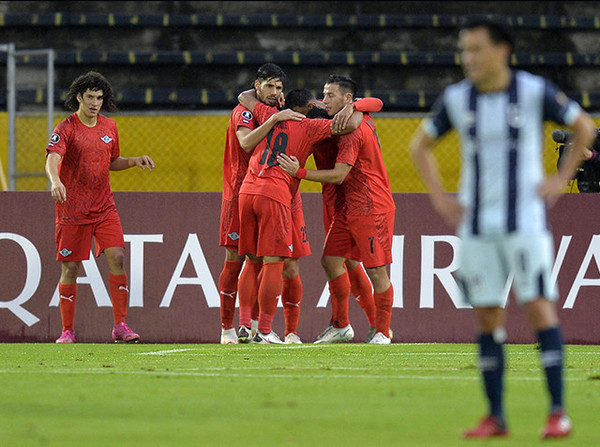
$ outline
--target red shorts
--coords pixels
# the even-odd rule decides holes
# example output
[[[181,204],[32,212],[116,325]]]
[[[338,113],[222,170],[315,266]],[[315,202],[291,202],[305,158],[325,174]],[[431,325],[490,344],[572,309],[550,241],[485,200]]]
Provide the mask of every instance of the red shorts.
[[[266,256],[292,257],[293,252],[292,231],[291,232],[292,222],[291,210],[281,203],[264,196],[241,193],[239,200],[240,226],[241,230],[238,248],[238,254],[244,255],[249,253],[259,257]]]
[[[220,232],[219,245],[230,249],[237,250],[238,247],[240,222],[239,213],[239,207],[238,200],[229,200],[223,199],[222,203],[220,219]]]
[[[337,213],[325,241],[324,255],[341,257],[362,261],[365,268],[372,268],[392,264],[392,246],[395,210],[390,213],[360,216],[347,216]],[[358,260],[356,256],[358,251]]]
[[[311,253],[310,245],[308,239],[307,229],[303,212],[302,204],[301,200],[292,202],[292,240],[293,248],[292,257],[297,258],[309,256]]]
[[[327,204],[323,201],[323,222],[326,235],[330,228],[334,218],[335,212],[335,206],[333,205]]]
[[[116,212],[109,215],[104,219],[100,221],[88,224],[76,225],[71,225],[57,224],[55,235],[58,261],[81,261],[89,259],[92,237],[94,238],[95,252],[97,258],[106,248],[117,247],[125,247],[122,226],[118,215]]]
[[[323,221],[326,235],[328,234],[331,227],[336,217],[335,205],[323,203]],[[355,243],[350,250],[346,253],[345,258],[352,259],[360,262],[361,260],[360,253]],[[347,226],[345,215],[342,212],[337,218],[342,220],[343,225]]]

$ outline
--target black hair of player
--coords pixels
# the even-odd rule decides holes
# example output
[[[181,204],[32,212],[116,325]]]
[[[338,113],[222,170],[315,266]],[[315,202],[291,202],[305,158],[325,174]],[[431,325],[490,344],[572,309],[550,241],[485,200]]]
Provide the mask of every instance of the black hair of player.
[[[503,43],[508,44],[512,52],[514,48],[514,38],[508,28],[502,24],[492,20],[484,18],[474,18],[464,23],[460,28],[460,31],[471,31],[480,28],[486,29],[492,42],[497,45]]]
[[[79,103],[77,100],[77,95],[79,94],[83,95],[88,89],[91,91],[103,91],[103,100],[102,109],[108,112],[116,112],[118,109],[114,100],[114,96],[112,87],[109,81],[100,73],[94,71],[90,71],[85,74],[78,77],[71,83],[64,106],[68,109],[76,111],[79,107]]]
[[[284,86],[286,82],[286,75],[284,71],[277,65],[272,63],[264,63],[258,70],[256,76],[256,80],[263,81],[276,78],[280,80]]]
[[[328,114],[327,110],[319,107],[313,107],[306,115],[307,118],[313,119],[316,118],[329,119],[333,118]]]
[[[316,100],[314,94],[309,90],[305,88],[298,88],[289,91],[286,95],[285,100],[285,107],[291,109],[295,107],[306,107],[312,100]]]
[[[358,90],[357,85],[354,80],[347,76],[341,75],[333,74],[329,76],[327,84],[335,84],[339,86],[343,93],[347,93],[348,92],[352,94],[352,98],[355,98]]]

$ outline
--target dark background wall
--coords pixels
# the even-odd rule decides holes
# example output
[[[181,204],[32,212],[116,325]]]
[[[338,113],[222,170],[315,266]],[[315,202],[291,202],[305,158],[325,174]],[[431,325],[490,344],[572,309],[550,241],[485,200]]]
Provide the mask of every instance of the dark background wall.
[[[111,2],[45,2],[11,1],[0,3],[0,14],[42,14],[63,13],[61,25],[10,26],[8,20],[0,29],[0,43],[15,42],[18,49],[53,48],[57,50],[90,51],[147,51],[180,52],[184,51],[303,52],[422,52],[439,53],[456,51],[457,27],[466,16],[478,14],[515,18],[516,53],[550,53],[561,54],[569,52],[595,54],[600,42],[600,30],[597,25],[585,26],[569,23],[569,17],[592,18],[600,11],[599,2],[526,1],[520,2],[491,2],[341,1],[276,2],[266,1],[241,2],[189,1]],[[233,65],[205,64],[114,64],[74,63],[57,67],[56,88],[66,88],[74,77],[90,69],[97,69],[109,77],[116,88],[148,88],[229,90],[237,92],[250,86],[258,64],[250,62]],[[446,85],[461,78],[461,69],[454,63],[416,63],[384,65],[364,63],[346,64],[291,63],[282,65],[288,74],[290,86],[303,86],[318,92],[329,74],[335,72],[352,76],[363,90],[438,92]],[[352,26],[328,26],[244,25],[243,15],[250,14],[323,16],[327,14],[360,17],[370,16],[454,17],[454,23],[430,20],[427,25],[394,26],[388,18],[385,26],[356,27]],[[68,14],[135,14],[140,16],[155,14],[185,15],[222,14],[227,22],[221,26],[180,26],[173,22],[166,27],[160,20],[153,25],[117,25],[111,26],[67,24]],[[539,66],[525,61],[529,70],[550,77],[568,92],[600,90],[600,81],[595,62],[569,65],[566,60],[555,66],[545,61]],[[543,17],[562,17],[567,21],[559,26],[544,23]],[[517,17],[535,18],[532,24],[518,22]],[[227,17],[240,18],[229,23]],[[185,107],[204,107],[199,104]]]

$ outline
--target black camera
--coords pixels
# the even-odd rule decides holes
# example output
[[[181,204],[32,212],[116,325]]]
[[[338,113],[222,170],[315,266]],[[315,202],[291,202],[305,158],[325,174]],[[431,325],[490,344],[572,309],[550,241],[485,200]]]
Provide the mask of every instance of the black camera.
[[[592,152],[592,157],[583,162],[573,180],[577,180],[577,186],[580,193],[596,193],[600,192],[600,139],[598,133],[598,129],[596,129],[596,138],[593,145],[589,148]],[[553,141],[557,143],[556,149],[559,154],[557,165],[559,168],[563,155],[569,151],[572,138],[572,133],[565,130],[556,129],[552,133]]]

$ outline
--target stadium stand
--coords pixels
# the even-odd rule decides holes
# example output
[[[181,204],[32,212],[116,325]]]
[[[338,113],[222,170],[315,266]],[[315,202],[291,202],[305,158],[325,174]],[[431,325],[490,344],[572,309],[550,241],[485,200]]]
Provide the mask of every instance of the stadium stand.
[[[62,119],[67,112],[63,106],[69,84],[76,77],[89,70],[98,70],[111,80],[120,112],[113,116],[119,125],[121,141],[129,154],[152,150],[162,166],[149,177],[136,173],[111,179],[114,190],[143,191],[220,191],[222,187],[222,151],[229,114],[240,91],[250,87],[259,64],[272,61],[283,67],[289,77],[286,88],[307,87],[319,98],[325,81],[331,72],[352,76],[361,88],[359,96],[376,96],[384,100],[384,108],[377,118],[378,135],[394,192],[424,192],[424,186],[411,163],[407,163],[407,143],[419,122],[443,87],[462,78],[456,43],[456,29],[467,19],[484,14],[513,27],[518,42],[511,64],[550,78],[591,112],[600,110],[600,83],[597,48],[600,43],[600,16],[593,2],[427,2],[407,1],[385,2],[344,1],[332,2],[263,1],[247,2],[176,1],[154,2],[18,2],[0,2],[0,44],[15,43],[17,51],[53,48],[55,61],[55,120]],[[26,52],[18,60],[15,175],[17,190],[42,190],[48,187],[38,149],[47,144],[45,60]],[[460,160],[456,150],[456,135],[450,133],[437,154],[450,190],[456,190]],[[546,127],[545,167],[549,172],[555,169],[557,156],[551,136],[553,127]],[[0,126],[7,122],[5,89],[0,89]],[[0,51],[0,84],[6,83],[6,54]],[[0,140],[0,160],[8,167],[7,145]],[[304,183],[302,192],[317,191],[321,185]]]
[[[263,14],[259,13],[239,14],[218,14],[214,13],[198,14],[157,14],[113,13],[78,13],[57,12],[53,13],[8,13],[0,14],[0,27],[41,27],[45,26],[58,27],[98,26],[107,27],[192,27],[213,28],[217,27],[274,28],[282,27],[305,28],[356,28],[361,29],[386,28],[454,28],[464,22],[470,15],[432,14],[374,14],[352,15],[330,14]],[[600,16],[582,16],[576,17],[537,15],[509,15],[487,14],[486,15],[514,28],[531,29],[574,29],[579,30],[600,29]]]
[[[460,67],[459,53],[409,52],[281,52],[275,53],[255,51],[251,52],[232,51],[226,52],[182,52],[178,51],[146,52],[56,51],[55,67],[96,66],[101,72],[105,66],[130,66],[141,67],[161,65],[171,67],[179,67],[187,65],[212,66],[259,66],[267,62],[273,62],[283,67],[292,66],[367,66],[373,68],[382,66],[407,68],[414,67],[428,67],[432,69],[442,67]],[[143,105],[225,106],[229,107],[236,102],[239,90],[227,89],[204,89],[125,88],[116,90],[119,103]],[[515,53],[512,58],[513,67],[536,68],[600,67],[600,57],[592,54],[569,53]],[[395,91],[363,89],[360,96],[379,96],[388,108],[409,109],[429,108],[438,91]],[[600,108],[600,92],[568,92],[569,95],[588,108]],[[19,98],[27,102],[44,104],[46,100],[44,90],[19,90]],[[43,62],[42,57],[33,56],[20,63],[33,65]],[[58,99],[62,101],[65,97],[66,89],[59,89]],[[0,91],[0,106],[6,103],[6,94]],[[6,64],[6,53],[0,53],[0,64]]]
[[[0,26],[8,37],[20,35],[19,45],[27,45],[26,31],[33,35],[46,35],[56,51],[55,64],[57,71],[57,103],[62,101],[67,80],[87,69],[97,69],[113,79],[121,105],[144,107],[229,108],[234,104],[239,90],[247,87],[247,79],[233,74],[241,67],[251,71],[265,62],[275,62],[287,70],[293,83],[309,88],[318,94],[323,80],[332,71],[351,73],[363,88],[361,96],[376,94],[384,100],[387,110],[423,110],[428,108],[442,86],[460,78],[460,60],[453,43],[441,41],[434,31],[447,34],[475,14],[393,14],[187,13],[155,13],[43,12],[37,13],[8,12],[0,14]],[[518,48],[512,59],[512,66],[548,73],[575,99],[589,109],[600,109],[600,92],[591,91],[577,82],[577,71],[595,70],[600,64],[600,57],[593,53],[581,53],[568,38],[557,47],[557,33],[600,31],[600,15],[569,16],[540,14],[486,14],[511,26],[517,31],[536,33],[541,51],[524,51]],[[326,30],[343,32],[344,47],[353,51],[338,51],[339,43],[323,41],[320,49],[274,49],[272,44],[262,42],[255,35],[264,30],[293,34],[299,32],[317,33]],[[382,42],[399,32],[408,31],[430,33],[431,39],[421,38],[418,51],[387,50]],[[127,37],[127,30],[160,30],[169,32],[174,42],[143,43],[133,35]],[[79,43],[70,41],[66,36],[83,32],[107,38],[93,41],[93,48],[74,49]],[[43,104],[46,93],[38,89],[20,91],[19,95]],[[195,42],[177,37],[189,32],[210,34],[213,38]],[[368,30],[374,33],[388,33],[374,42],[357,38]],[[251,32],[253,37],[241,40],[235,32]],[[39,63],[32,57],[19,62],[25,65]],[[232,41],[227,47],[221,42],[228,35]],[[0,65],[6,62],[6,54],[0,52]],[[0,106],[4,106],[7,98],[1,93]],[[139,48],[154,47],[150,52]],[[237,44],[240,50],[232,50]]]

